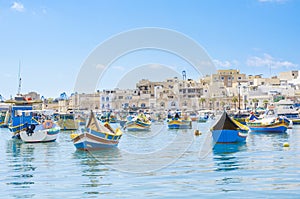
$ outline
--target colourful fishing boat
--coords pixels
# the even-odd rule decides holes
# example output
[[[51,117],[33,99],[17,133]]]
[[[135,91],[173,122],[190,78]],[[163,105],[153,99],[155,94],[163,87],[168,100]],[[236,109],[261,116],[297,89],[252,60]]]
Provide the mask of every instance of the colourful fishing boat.
[[[290,100],[280,100],[279,102],[275,103],[275,105],[278,117],[279,116],[283,116],[290,120],[291,121],[293,125],[299,125],[300,123],[300,115],[298,109],[294,106],[294,102]]]
[[[28,143],[47,142],[51,142],[56,140],[60,131],[60,127],[49,118],[45,119],[41,119],[41,117],[34,113],[37,113],[37,111],[32,111],[36,117],[32,118],[33,123],[27,123],[26,125],[26,129],[20,131],[20,136],[21,140]],[[44,111],[38,111],[40,113]],[[49,117],[51,116],[46,116]]]
[[[214,142],[219,143],[229,143],[244,142],[246,139],[248,134],[249,128],[246,126],[230,118],[226,112],[225,110],[219,119],[216,123],[215,123],[211,129],[212,135]]]
[[[150,130],[151,126],[151,122],[144,114],[140,114],[137,116],[131,116],[127,118],[127,122],[125,124],[124,129],[127,129],[129,131],[146,131]]]
[[[198,118],[197,122],[202,123],[204,123],[208,121],[209,117],[209,115],[205,113],[201,114],[200,114]]]
[[[272,132],[283,133],[287,130],[290,123],[291,122],[287,119],[283,117],[266,117],[268,118],[257,119],[251,120],[251,119],[247,122],[247,126],[249,127],[252,132]]]
[[[71,139],[72,139],[75,146],[78,150],[83,150],[87,151],[92,150],[98,150],[106,148],[116,147],[118,145],[119,141],[122,136],[122,131],[118,128],[114,129],[110,126],[108,122],[107,122],[103,125],[97,120],[93,112],[92,111],[87,125],[86,128],[82,129],[82,133],[78,134],[71,134]]]
[[[172,118],[172,119],[168,121],[168,128],[171,129],[191,129],[192,127],[192,121],[191,119],[183,120],[185,119],[176,118]]]
[[[3,109],[5,110],[0,110],[0,128],[7,128],[8,126],[8,125],[10,118],[10,114],[9,110]]]
[[[23,96],[19,95],[15,97],[15,99],[5,101],[5,103],[13,104],[11,106],[11,115],[9,124],[8,128],[12,133],[14,138],[17,134],[18,136],[21,130],[26,130],[27,126],[27,124],[38,124],[32,119],[34,119],[32,111],[33,109],[33,104],[40,103],[40,101],[36,100],[31,100],[30,98],[26,98]]]
[[[59,118],[57,122],[61,129],[62,130],[66,131],[71,130],[77,130],[79,126],[79,122],[75,120],[75,115],[72,113],[60,113],[58,116]]]

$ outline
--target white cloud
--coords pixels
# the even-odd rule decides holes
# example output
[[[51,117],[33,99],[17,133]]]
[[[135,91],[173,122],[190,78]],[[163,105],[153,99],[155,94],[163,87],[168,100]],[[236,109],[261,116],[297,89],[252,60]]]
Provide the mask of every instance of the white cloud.
[[[95,68],[101,70],[105,69],[105,65],[101,64],[98,64],[94,67],[97,67]]]
[[[283,67],[287,68],[291,68],[299,66],[298,65],[289,61],[285,61],[276,59],[274,58],[270,55],[266,53],[261,57],[255,56],[253,56],[249,57],[246,62],[248,66],[263,67],[269,67],[274,68],[274,69]]]
[[[19,2],[13,2],[12,7],[11,5],[11,9],[19,12],[23,12],[25,9],[23,4]]]
[[[213,61],[217,68],[220,67],[227,68],[231,68],[235,67],[240,63],[236,60],[229,61],[227,60],[223,61],[215,59]]]

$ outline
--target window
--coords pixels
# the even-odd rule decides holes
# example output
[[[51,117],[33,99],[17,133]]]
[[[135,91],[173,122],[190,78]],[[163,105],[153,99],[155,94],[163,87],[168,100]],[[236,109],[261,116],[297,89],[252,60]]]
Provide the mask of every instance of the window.
[[[146,106],[145,103],[142,103],[141,106],[143,108],[147,107]]]
[[[106,97],[106,101],[109,101],[109,97]]]
[[[221,76],[221,80],[224,80],[224,78],[225,77]]]
[[[238,77],[239,80],[241,80],[241,77]]]

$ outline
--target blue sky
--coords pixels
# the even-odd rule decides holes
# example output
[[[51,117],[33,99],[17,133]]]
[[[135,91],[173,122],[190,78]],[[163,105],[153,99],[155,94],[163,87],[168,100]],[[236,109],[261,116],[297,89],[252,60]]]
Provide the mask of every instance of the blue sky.
[[[294,70],[300,70],[300,0],[245,0],[173,1],[162,0],[140,1],[102,1],[98,0],[78,1],[34,1],[24,0],[16,1],[0,0],[0,54],[1,80],[0,93],[6,98],[16,95],[18,83],[18,71],[19,59],[21,63],[22,85],[22,92],[35,91],[47,97],[57,97],[64,91],[68,94],[72,93],[77,75],[83,62],[94,49],[105,40],[121,32],[144,27],[158,27],[170,29],[183,33],[198,42],[215,62],[217,68],[234,68],[248,74],[263,74],[267,77],[270,73],[274,75],[281,71]],[[98,86],[99,89],[112,87],[118,83],[118,77],[138,66],[150,63],[159,63],[187,70],[188,77],[197,78],[194,72],[189,72],[189,65],[181,60],[165,53],[146,51],[122,57],[114,63]]]

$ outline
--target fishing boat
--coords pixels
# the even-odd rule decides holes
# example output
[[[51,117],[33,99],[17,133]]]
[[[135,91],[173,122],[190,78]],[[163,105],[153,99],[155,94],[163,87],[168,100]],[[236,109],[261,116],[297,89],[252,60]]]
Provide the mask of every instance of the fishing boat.
[[[193,111],[189,111],[188,114],[189,112],[189,116],[192,121],[197,121],[199,118],[199,116],[197,112]]]
[[[119,141],[122,136],[122,132],[119,128],[113,129],[107,121],[103,126],[97,119],[92,111],[87,125],[84,129],[83,128],[81,133],[77,134],[74,133],[70,135],[76,148],[76,149],[81,150],[89,151],[90,150],[99,150],[99,149],[115,147],[118,145]]]
[[[233,119],[244,125],[246,125],[247,121],[246,123],[247,118],[249,118],[250,114],[247,110],[241,110],[235,113],[231,116],[232,118]]]
[[[25,130],[21,130],[19,134],[22,141],[29,143],[46,142],[51,142],[56,140],[60,131],[60,127],[55,123],[52,120],[50,115],[46,115],[44,111],[40,111],[34,110],[32,111],[24,111],[27,112],[32,112],[33,114],[32,122],[30,123],[26,123],[26,127]]]
[[[280,100],[279,102],[275,103],[275,106],[277,111],[277,115],[280,116],[284,116],[291,121],[293,125],[299,125],[300,123],[300,117],[298,109],[294,106],[294,102],[290,100]]]
[[[10,115],[9,106],[7,104],[3,104],[3,106],[1,103],[0,108],[0,128],[7,128],[8,126],[8,125],[10,119]]]
[[[173,117],[170,119],[168,119],[168,128],[171,129],[191,129],[192,127],[192,120],[188,117],[187,116],[181,117],[181,114],[177,112],[174,117]]]
[[[146,131],[150,130],[151,126],[151,122],[144,114],[140,114],[137,116],[131,116],[127,117],[127,122],[125,124],[124,129],[127,129],[129,131]]]
[[[246,122],[252,132],[280,132],[278,133],[286,132],[287,129],[289,125],[289,121],[288,121],[283,118],[280,117],[276,118],[265,118],[258,120]]]
[[[33,115],[31,111],[33,110],[33,105],[37,103],[41,103],[41,101],[37,100],[33,100],[30,98],[25,98],[25,97],[21,95],[17,95],[14,99],[8,100],[5,101],[5,103],[11,104],[11,115],[9,124],[8,129],[12,132],[13,136],[13,137],[19,134],[20,132],[21,131],[26,129],[27,128],[27,124],[32,124],[36,122],[33,119]]]
[[[229,143],[244,142],[246,139],[248,134],[249,128],[246,126],[230,118],[226,111],[225,110],[216,123],[215,123],[211,129],[212,135],[214,142],[219,143]]]
[[[254,132],[272,132],[283,133],[287,130],[290,123],[290,122],[287,118],[280,116],[276,116],[272,110],[267,110],[265,115],[261,118],[250,116],[249,120],[247,121],[247,125],[253,133]]]
[[[200,112],[197,122],[202,123],[203,123],[207,122],[209,118],[209,114],[206,112]]]
[[[79,122],[75,120],[75,115],[72,113],[61,113],[59,114],[58,115],[58,120],[57,122],[61,129],[62,130],[66,131],[71,130],[77,130],[79,126],[78,123]]]

